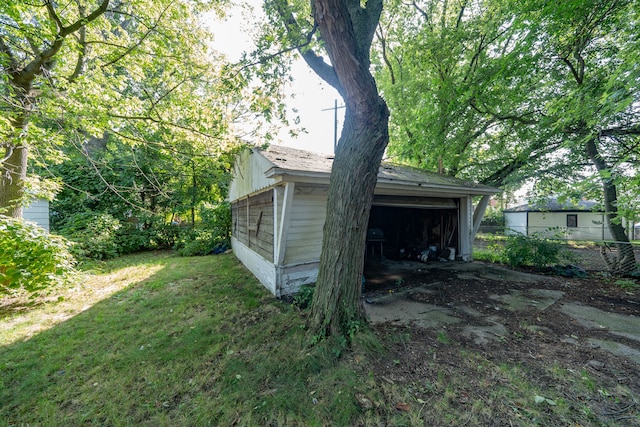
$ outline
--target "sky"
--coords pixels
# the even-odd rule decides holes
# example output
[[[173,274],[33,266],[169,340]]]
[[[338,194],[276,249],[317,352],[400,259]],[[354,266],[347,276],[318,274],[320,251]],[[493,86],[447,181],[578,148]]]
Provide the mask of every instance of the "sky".
[[[277,138],[285,145],[306,150],[323,153],[333,153],[334,139],[334,110],[335,100],[342,106],[342,100],[334,89],[325,83],[299,58],[292,67],[291,74],[294,80],[287,90],[287,94],[295,94],[295,98],[288,96],[286,102],[287,110],[291,112],[295,109],[300,119],[300,125],[306,129],[307,133],[301,133],[294,139],[288,135],[288,129],[282,129]],[[254,11],[246,12],[238,6],[230,9],[225,20],[221,21],[216,18],[212,18],[211,26],[215,39],[213,49],[225,54],[230,61],[238,61],[243,51],[250,51],[254,46],[250,33],[262,16],[261,1],[249,0],[244,3],[248,3]],[[341,130],[344,114],[344,109],[338,109],[338,138]],[[291,118],[295,117],[292,112]]]

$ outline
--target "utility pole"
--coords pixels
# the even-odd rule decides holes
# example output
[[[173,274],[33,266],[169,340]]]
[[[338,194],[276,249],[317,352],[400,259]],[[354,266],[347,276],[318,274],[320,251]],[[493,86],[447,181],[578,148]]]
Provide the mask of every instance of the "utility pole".
[[[334,112],[334,154],[335,154],[337,147],[337,143],[338,139],[337,135],[338,129],[338,119],[337,112],[339,108],[345,108],[345,106],[338,106],[338,101],[336,98],[334,101],[334,107],[332,108],[328,108],[320,110],[323,111],[328,111],[333,110]]]

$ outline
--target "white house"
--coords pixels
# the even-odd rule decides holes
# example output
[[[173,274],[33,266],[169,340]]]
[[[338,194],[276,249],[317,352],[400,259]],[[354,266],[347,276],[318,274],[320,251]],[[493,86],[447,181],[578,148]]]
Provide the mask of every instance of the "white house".
[[[23,208],[23,219],[34,223],[40,227],[44,228],[46,230],[50,230],[49,223],[49,202],[45,199],[36,199],[28,205]]]
[[[235,255],[275,296],[280,296],[296,292],[301,285],[316,282],[322,242],[329,182],[333,156],[317,154],[281,146],[272,145],[266,150],[256,148],[243,151],[236,160],[229,196],[232,207],[232,245]],[[501,190],[413,168],[383,163],[380,168],[369,222],[371,250],[392,251],[413,241],[440,248],[452,248],[461,260],[471,260],[473,240],[490,196]],[[475,197],[480,199],[475,209],[472,202]]]
[[[608,229],[604,212],[595,209],[596,203],[592,201],[580,201],[575,204],[568,202],[560,204],[555,198],[551,198],[545,203],[531,205],[527,204],[504,210],[506,234],[538,235],[542,237],[553,238],[562,238],[574,240],[585,240],[596,241],[613,239]]]

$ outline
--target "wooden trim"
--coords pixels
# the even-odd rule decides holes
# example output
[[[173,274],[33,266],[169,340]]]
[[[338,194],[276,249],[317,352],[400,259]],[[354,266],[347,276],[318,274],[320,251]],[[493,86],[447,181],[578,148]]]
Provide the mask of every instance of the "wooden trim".
[[[285,185],[282,207],[279,220],[275,218],[276,222],[278,222],[277,229],[278,233],[275,242],[274,264],[279,266],[284,259],[287,237],[287,231],[289,227],[290,213],[293,200],[293,195],[295,191],[295,183],[290,182]]]
[[[470,241],[472,245],[480,226],[491,196],[485,194],[481,199],[476,207],[473,212],[473,227],[472,232],[470,236]]]

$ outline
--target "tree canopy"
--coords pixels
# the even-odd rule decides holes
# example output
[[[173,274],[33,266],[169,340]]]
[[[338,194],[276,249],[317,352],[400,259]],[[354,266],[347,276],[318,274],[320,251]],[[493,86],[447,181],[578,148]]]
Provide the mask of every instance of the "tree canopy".
[[[389,154],[398,159],[426,168],[499,186],[518,186],[527,181],[535,183],[536,192],[574,197],[595,196],[607,213],[616,242],[629,242],[620,226],[620,211],[632,220],[638,215],[631,212],[637,205],[637,160],[639,143],[639,76],[636,65],[638,58],[638,3],[632,0],[592,0],[551,4],[528,1],[477,0],[455,3],[428,0],[410,3],[392,2],[387,9],[377,33],[379,47],[376,51],[376,75],[392,112]],[[634,263],[632,257],[625,268]]]
[[[130,147],[156,151],[160,155],[185,159],[191,155],[214,157],[237,142],[230,129],[235,121],[245,121],[252,108],[245,93],[246,81],[239,73],[229,71],[210,48],[211,35],[204,28],[201,13],[211,9],[215,3],[194,1],[102,1],[40,2],[7,1],[0,6],[0,71],[3,77],[0,81],[0,107],[4,113],[0,122],[0,135],[4,150],[2,182],[0,186],[0,208],[18,217],[24,197],[31,193],[24,188],[27,176],[27,162],[42,166],[49,166],[65,159],[58,147],[65,146],[88,152],[96,141],[103,139],[118,139]]]

